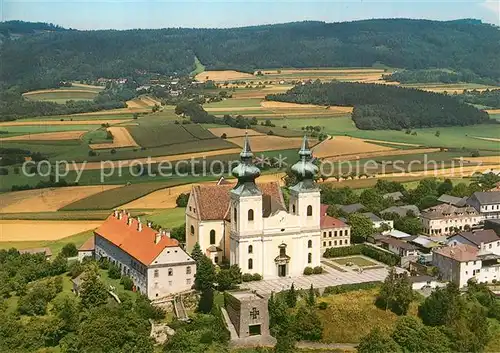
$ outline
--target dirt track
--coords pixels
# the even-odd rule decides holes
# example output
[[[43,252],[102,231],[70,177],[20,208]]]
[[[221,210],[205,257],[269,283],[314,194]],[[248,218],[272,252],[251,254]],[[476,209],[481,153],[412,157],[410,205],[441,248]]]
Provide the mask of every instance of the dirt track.
[[[11,192],[0,194],[0,213],[13,213],[36,212],[52,212],[78,200],[106,190],[115,188],[122,185],[98,185],[94,186],[80,186],[56,188],[51,188]]]
[[[96,228],[102,224],[102,221],[32,221],[14,220],[10,221],[6,220],[0,220],[0,242],[13,241],[25,241],[48,240],[55,240],[63,238],[88,230]]]
[[[39,141],[70,140],[76,140],[80,139],[82,135],[88,131],[63,131],[61,132],[53,132],[30,134],[22,135],[3,138],[0,138],[0,141],[22,141],[29,140],[35,141]]]
[[[93,149],[121,148],[128,147],[135,147],[139,146],[133,138],[129,132],[126,127],[109,127],[107,130],[111,132],[113,136],[113,141],[114,142],[110,143],[90,144],[89,147]]]

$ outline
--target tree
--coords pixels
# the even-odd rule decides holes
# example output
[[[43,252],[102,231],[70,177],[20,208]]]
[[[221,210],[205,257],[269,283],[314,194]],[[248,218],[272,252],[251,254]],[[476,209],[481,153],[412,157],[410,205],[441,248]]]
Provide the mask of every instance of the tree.
[[[112,279],[120,279],[121,277],[121,271],[117,264],[111,263],[109,265],[108,272],[108,276]]]
[[[357,243],[361,243],[365,241],[368,236],[374,233],[375,229],[373,228],[373,224],[371,220],[365,216],[359,213],[351,213],[348,217],[348,222],[351,227],[351,238],[353,242]]]
[[[453,184],[451,180],[449,179],[445,179],[443,183],[440,184],[437,190],[439,195],[447,194],[451,192],[453,189]]]
[[[198,242],[196,242],[191,253],[191,256],[197,263],[203,256],[204,255]]]
[[[438,288],[433,291],[430,296],[426,298],[424,302],[419,307],[419,315],[425,325],[432,326],[441,326],[446,325],[458,319],[462,316],[465,309],[464,303],[460,297],[460,292],[458,287],[455,283],[450,283],[444,288]]]
[[[316,303],[315,291],[313,287],[313,285],[311,282],[310,290],[309,288],[307,299],[307,303],[309,307],[314,307]]]
[[[295,316],[294,322],[295,332],[295,336],[300,340],[313,341],[317,341],[321,339],[323,329],[321,321],[315,311],[313,307],[306,308],[305,306],[300,306]]]
[[[198,260],[197,265],[197,270],[195,276],[195,289],[203,291],[209,288],[213,288],[213,285],[216,280],[215,268],[212,262],[206,255],[202,255],[201,259]]]
[[[189,198],[189,193],[182,193],[177,197],[176,202],[177,207],[187,207],[188,202]]]
[[[422,224],[418,218],[417,217],[413,217],[405,216],[405,217],[397,219],[394,223],[394,227],[399,230],[407,233],[413,235],[417,235],[422,232]]]
[[[234,287],[233,279],[231,273],[229,269],[222,269],[217,273],[216,278],[216,279],[218,286],[218,290],[220,291],[224,291],[230,289]]]
[[[424,326],[419,320],[411,316],[402,316],[397,322],[392,334],[392,337],[397,344],[401,347],[404,352],[439,353],[451,353],[450,342],[447,336],[437,328]]]
[[[294,283],[293,282],[290,288],[286,293],[286,301],[289,308],[293,308],[296,306],[297,302],[297,293],[294,287]]]
[[[74,243],[69,243],[65,245],[64,246],[61,251],[61,254],[65,257],[73,257],[78,255],[78,250],[75,245]]]
[[[66,332],[73,332],[77,330],[79,325],[79,312],[80,310],[78,301],[76,300],[74,296],[67,295],[54,299],[53,306],[55,315],[63,322],[61,328]]]
[[[199,303],[198,304],[198,311],[202,313],[210,313],[212,310],[214,296],[212,287],[207,287],[202,290]]]
[[[362,338],[357,348],[357,353],[398,353],[402,352],[401,348],[398,345],[391,337],[383,333],[379,327],[372,329],[370,333],[366,336]]]
[[[274,349],[274,353],[292,353],[296,352],[296,348],[295,347],[296,343],[296,339],[295,338],[291,332],[283,332],[276,336],[277,341],[275,346]]]
[[[406,315],[414,296],[411,284],[406,273],[402,275],[398,275],[392,266],[382,286],[379,294],[377,298],[377,304],[380,306],[385,307],[385,311],[389,309],[398,315]]]
[[[104,304],[107,302],[108,294],[105,286],[98,276],[96,268],[88,268],[84,273],[80,287],[80,293],[81,303],[83,307],[88,308],[96,307]]]

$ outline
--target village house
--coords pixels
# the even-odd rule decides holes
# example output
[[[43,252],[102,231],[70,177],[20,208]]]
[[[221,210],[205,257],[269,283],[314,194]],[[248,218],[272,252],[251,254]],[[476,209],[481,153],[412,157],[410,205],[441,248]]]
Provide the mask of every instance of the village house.
[[[457,197],[445,194],[443,194],[436,200],[442,203],[449,204],[458,207],[462,207],[466,205],[467,197]]]
[[[276,182],[258,184],[254,181],[260,176],[260,170],[252,163],[253,155],[247,135],[240,156],[241,162],[232,171],[238,181],[236,185],[197,185],[192,188],[186,210],[186,251],[191,252],[195,244],[199,244],[203,252],[212,259],[214,263],[220,263],[224,258],[232,265],[238,265],[243,273],[258,273],[265,279],[284,277],[294,277],[302,275],[305,268],[320,266],[321,230],[320,191],[313,180],[318,168],[311,162],[312,154],[308,146],[307,138],[304,138],[299,154],[301,160],[292,166],[292,172],[296,175],[298,183],[290,188],[289,208],[286,208],[280,185]]]
[[[392,206],[381,211],[380,212],[381,215],[388,213],[393,213],[397,214],[401,217],[404,217],[408,215],[408,212],[413,215],[418,217],[420,214],[420,212],[417,206],[413,205],[405,205],[401,206]]]
[[[81,261],[86,257],[94,258],[95,244],[95,238],[96,237],[92,236],[78,249],[78,260]]]
[[[22,254],[42,254],[45,256],[46,260],[49,260],[52,256],[52,252],[50,248],[46,247],[41,247],[43,248],[33,248],[23,249],[19,250],[19,253]]]
[[[325,250],[332,247],[340,247],[349,246],[351,242],[350,240],[351,228],[350,226],[338,219],[327,215],[328,205],[321,204],[321,216],[320,225],[322,237],[321,238],[321,253],[324,253]]]
[[[196,263],[181,247],[177,240],[170,238],[170,233],[163,230],[156,231],[148,225],[144,225],[139,218],[135,219],[124,211],[114,211],[100,227],[95,230],[95,255],[97,259],[106,258],[120,268],[122,274],[130,277],[134,283],[136,290],[147,295],[151,299],[162,297],[191,289],[193,284],[196,271]]]
[[[430,235],[444,235],[451,234],[458,230],[459,231],[471,229],[482,221],[482,217],[474,208],[469,206],[463,207],[458,207],[448,204],[442,204],[426,209],[421,214],[421,220],[424,233]]]
[[[460,288],[465,287],[470,279],[474,279],[479,283],[489,283],[500,278],[500,256],[486,252],[468,244],[461,244],[454,246],[447,246],[434,250],[432,263],[439,269],[442,280],[449,281],[457,284]]]
[[[418,256],[418,250],[416,246],[405,241],[390,237],[380,240],[382,247],[401,257],[414,257]]]
[[[475,210],[481,214],[484,219],[496,219],[500,218],[500,191],[491,191],[489,192],[476,192],[467,200],[467,204],[475,208]]]
[[[393,220],[385,220],[370,212],[366,212],[368,213],[362,213],[362,215],[370,219],[371,223],[372,221],[373,228],[378,229],[384,225],[384,224],[389,227],[389,231],[390,230],[394,228],[394,224]],[[388,231],[383,232],[384,233]]]
[[[364,208],[365,210],[365,206],[359,203],[354,203],[356,204],[343,205],[339,205],[341,204],[334,205],[344,212],[348,214],[355,213],[362,211]]]
[[[451,246],[461,244],[465,244],[477,247],[479,249],[484,249],[488,252],[500,255],[500,238],[497,234],[492,228],[487,230],[482,230],[466,232],[461,232],[456,234],[449,238],[447,244]]]

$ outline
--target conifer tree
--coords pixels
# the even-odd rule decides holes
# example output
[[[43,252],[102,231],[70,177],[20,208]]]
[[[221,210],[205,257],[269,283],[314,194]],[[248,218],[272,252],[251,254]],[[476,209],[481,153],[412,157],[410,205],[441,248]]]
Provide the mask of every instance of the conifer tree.
[[[296,306],[297,300],[297,293],[294,287],[294,286],[293,282],[289,290],[287,291],[286,296],[286,301],[289,308],[293,308]]]

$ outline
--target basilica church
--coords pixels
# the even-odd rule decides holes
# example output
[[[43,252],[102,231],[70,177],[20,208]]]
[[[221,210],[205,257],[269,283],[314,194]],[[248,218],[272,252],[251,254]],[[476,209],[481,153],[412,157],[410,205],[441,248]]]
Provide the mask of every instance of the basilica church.
[[[303,274],[304,268],[320,266],[321,232],[320,226],[321,216],[320,191],[313,180],[318,169],[312,162],[312,154],[305,136],[299,153],[300,159],[291,169],[298,183],[290,188],[289,204],[285,205],[281,188],[277,182],[259,183],[260,170],[253,163],[253,155],[247,135],[240,156],[240,163],[233,169],[232,174],[237,180],[237,184],[197,185],[192,188],[186,210],[186,250],[190,253],[197,242],[203,251],[214,263],[219,264],[225,259],[241,268],[242,273],[260,274],[264,280],[282,277],[295,277]]]

